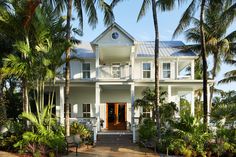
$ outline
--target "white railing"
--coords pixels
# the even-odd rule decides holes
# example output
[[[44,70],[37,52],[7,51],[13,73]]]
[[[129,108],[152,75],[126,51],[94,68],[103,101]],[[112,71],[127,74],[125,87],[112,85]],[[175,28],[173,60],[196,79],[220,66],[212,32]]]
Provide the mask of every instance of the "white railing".
[[[99,69],[99,79],[130,79],[131,77],[131,67],[128,65],[120,65],[120,66],[119,70],[113,71],[115,70],[111,67],[113,66],[107,65],[101,65]]]

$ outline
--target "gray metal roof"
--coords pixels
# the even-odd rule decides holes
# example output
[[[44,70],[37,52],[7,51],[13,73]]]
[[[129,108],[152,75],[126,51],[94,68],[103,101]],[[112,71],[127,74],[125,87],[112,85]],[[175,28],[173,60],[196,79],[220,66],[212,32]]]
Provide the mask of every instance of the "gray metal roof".
[[[84,43],[84,42],[78,45],[78,46],[74,48],[75,55],[80,58],[87,59],[92,59],[96,57],[94,52],[93,51],[92,47],[91,47],[90,43]]]
[[[197,56],[194,52],[189,50],[190,51],[183,50],[183,46],[185,46],[185,44],[181,41],[160,41],[160,52],[159,56],[162,57],[175,57],[188,56],[192,57]],[[154,41],[139,41],[141,42],[137,42],[136,44],[137,50],[136,48],[136,53],[138,57],[153,57],[154,55]],[[83,58],[86,59],[91,59],[95,58],[95,54],[90,44],[88,43],[81,43],[78,47],[74,48],[75,53],[77,57]]]
[[[183,56],[196,56],[196,55],[193,51],[189,51],[183,50],[183,46],[185,46],[185,44],[181,41],[160,41],[159,52],[159,57],[169,57],[174,56],[172,57]],[[154,55],[154,48],[155,46],[154,41],[142,41],[137,43],[137,48],[136,53],[138,57],[153,57]]]

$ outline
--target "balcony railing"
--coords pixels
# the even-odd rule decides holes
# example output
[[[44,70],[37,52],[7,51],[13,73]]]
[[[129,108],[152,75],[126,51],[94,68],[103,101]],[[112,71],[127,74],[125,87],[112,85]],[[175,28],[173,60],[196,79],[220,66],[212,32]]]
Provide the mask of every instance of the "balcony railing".
[[[131,77],[131,67],[128,65],[122,65],[114,66],[106,65],[102,65],[101,67],[100,65],[99,72],[99,79],[130,79]]]

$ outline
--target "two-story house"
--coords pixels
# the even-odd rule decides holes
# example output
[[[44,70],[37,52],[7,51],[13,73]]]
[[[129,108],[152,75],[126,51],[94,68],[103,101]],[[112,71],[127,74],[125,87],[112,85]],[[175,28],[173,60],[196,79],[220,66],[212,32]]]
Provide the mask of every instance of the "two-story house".
[[[142,97],[142,91],[148,87],[154,88],[154,41],[137,41],[127,32],[117,24],[115,22],[89,44],[82,43],[76,50],[76,55],[84,60],[82,61],[71,61],[71,74],[70,95],[69,99],[71,106],[71,119],[79,119],[92,117],[96,117],[96,128],[99,133],[104,129],[111,130],[123,130],[130,129],[132,132],[134,121],[134,117],[137,117],[141,114],[152,114],[140,108],[136,110],[133,106],[135,99]],[[179,105],[180,97],[184,95],[188,95],[191,105],[191,112],[194,116],[194,91],[198,89],[202,88],[202,80],[196,80],[194,76],[194,62],[198,55],[191,51],[184,51],[181,49],[185,44],[180,41],[160,41],[160,48],[159,62],[160,72],[160,85],[168,94],[167,99],[170,103],[172,101]],[[56,114],[60,118],[60,122],[64,125],[64,80],[57,80],[56,105]],[[127,124],[131,124],[129,128]],[[135,134],[133,139],[135,142]]]

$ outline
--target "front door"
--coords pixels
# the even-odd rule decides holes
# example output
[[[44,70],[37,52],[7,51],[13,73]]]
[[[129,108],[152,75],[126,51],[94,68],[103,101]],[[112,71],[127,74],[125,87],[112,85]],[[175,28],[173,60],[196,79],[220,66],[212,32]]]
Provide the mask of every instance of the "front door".
[[[126,128],[126,103],[107,103],[106,110],[106,118],[107,116],[106,120],[107,124],[106,126],[108,130],[125,130]]]

